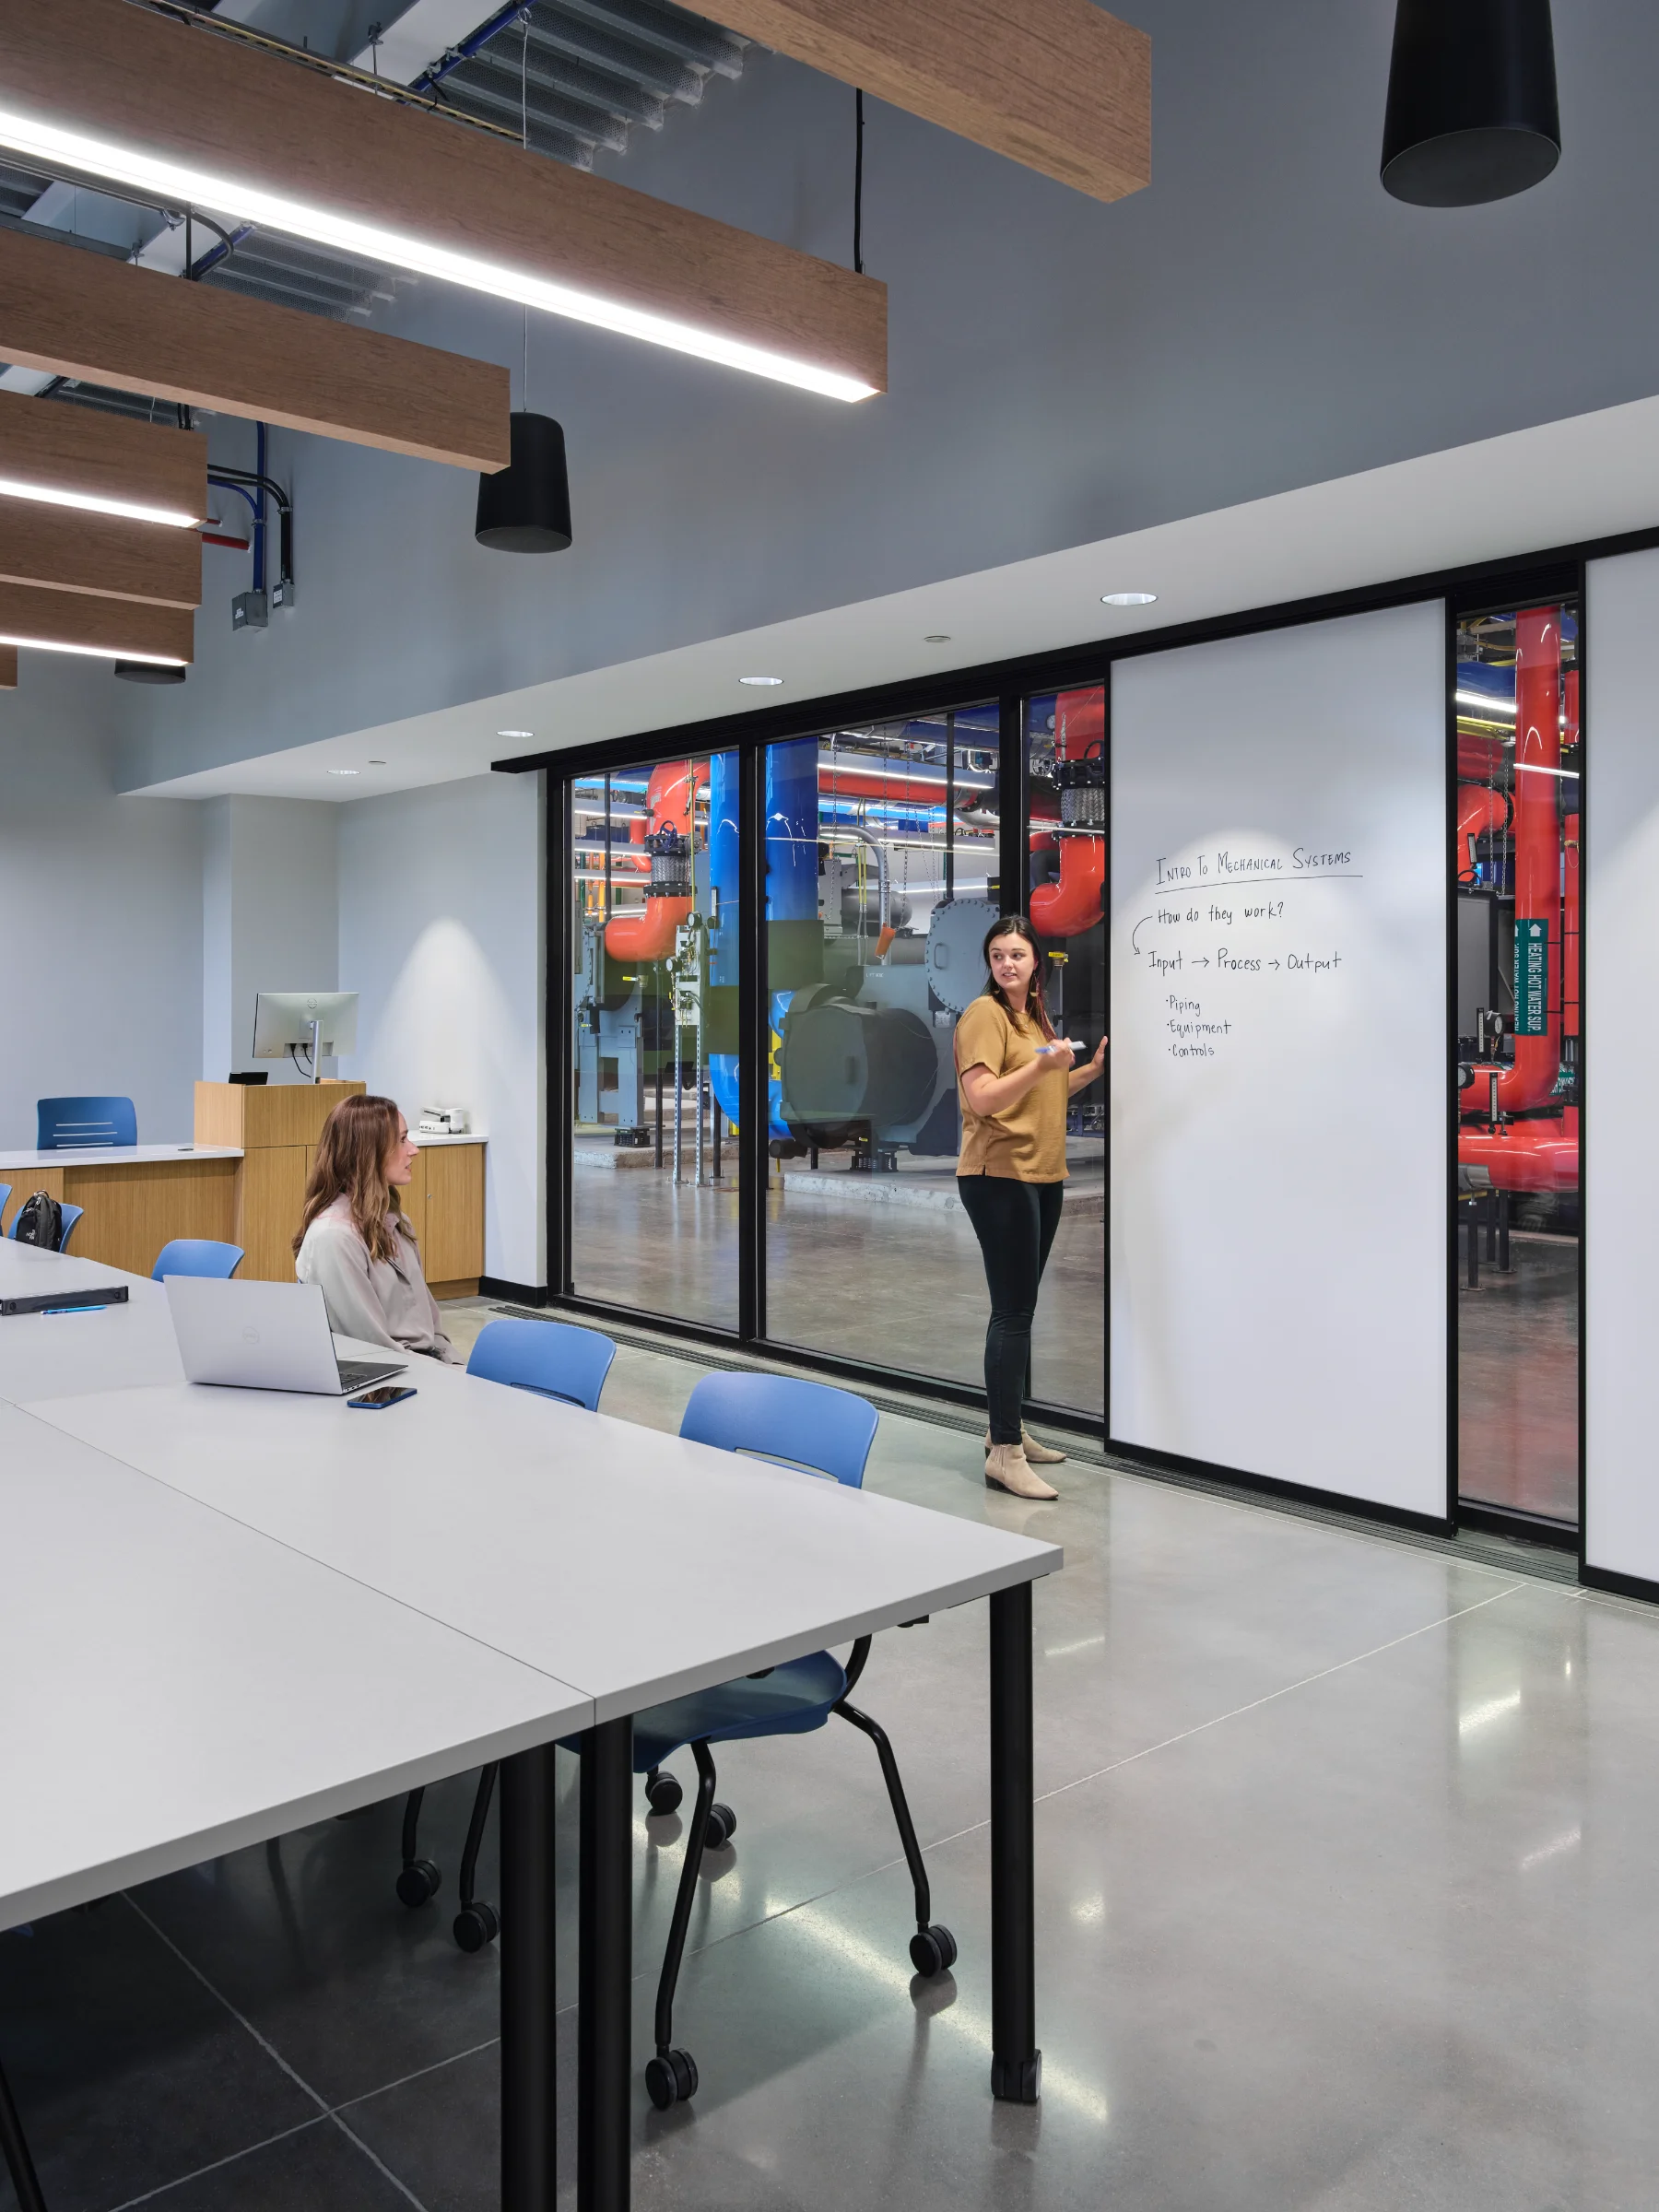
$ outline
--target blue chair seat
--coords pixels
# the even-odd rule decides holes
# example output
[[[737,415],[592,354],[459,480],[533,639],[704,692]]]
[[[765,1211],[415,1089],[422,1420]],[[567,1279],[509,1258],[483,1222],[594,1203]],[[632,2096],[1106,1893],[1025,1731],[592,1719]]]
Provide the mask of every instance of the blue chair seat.
[[[778,1666],[764,1676],[730,1681],[648,1710],[634,1717],[634,1771],[642,1773],[653,1771],[675,1751],[699,1741],[732,1741],[748,1737],[806,1733],[822,1727],[848,1689],[846,1671],[831,1653],[822,1651]]]

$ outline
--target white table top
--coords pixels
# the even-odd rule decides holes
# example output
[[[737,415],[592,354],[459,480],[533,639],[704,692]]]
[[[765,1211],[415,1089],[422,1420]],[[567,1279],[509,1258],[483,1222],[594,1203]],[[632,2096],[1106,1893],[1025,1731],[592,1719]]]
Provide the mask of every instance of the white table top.
[[[410,1370],[418,1395],[382,1413],[357,1413],[335,1400],[178,1385],[46,1399],[34,1407],[41,1419],[303,1553],[591,1694],[598,1722],[1058,1570],[1059,1547],[868,1492],[857,1491],[493,1384],[418,1359]]]
[[[30,1295],[115,1284],[127,1286],[128,1301],[115,1306],[0,1317],[0,1401],[18,1401],[184,1381],[163,1286],[103,1265],[16,1243],[0,1239],[0,1296]]]
[[[241,1148],[176,1143],[155,1145],[69,1147],[48,1150],[18,1149],[0,1151],[0,1180],[13,1180],[17,1175],[35,1171],[92,1165],[131,1166],[184,1159],[241,1159],[244,1155]]]
[[[581,1693],[81,1446],[14,1407],[0,1406],[0,1762],[12,1806],[0,1827],[0,1929],[16,1924],[591,1725],[592,1702]]]

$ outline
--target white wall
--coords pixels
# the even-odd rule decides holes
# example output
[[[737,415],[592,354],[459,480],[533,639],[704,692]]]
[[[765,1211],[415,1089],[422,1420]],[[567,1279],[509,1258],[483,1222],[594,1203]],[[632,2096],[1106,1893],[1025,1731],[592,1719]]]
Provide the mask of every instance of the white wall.
[[[1447,1512],[1446,1026],[1447,908],[1443,607],[1439,601],[1139,657],[1113,669],[1111,727],[1112,855],[1110,1433],[1125,1442],[1441,1519]]]
[[[1653,1370],[1659,1319],[1646,1159],[1659,1077],[1659,1032],[1651,1016],[1654,886],[1659,883],[1659,707],[1654,691],[1653,638],[1659,617],[1659,551],[1589,563],[1586,582],[1586,723],[1593,774],[1584,842],[1583,994],[1587,1051],[1582,1149],[1585,1302],[1582,1318],[1586,1465],[1584,1558],[1592,1568],[1659,1583],[1659,1478],[1654,1466]]]
[[[106,667],[25,653],[18,690],[0,694],[0,943],[6,992],[5,1044],[0,1049],[0,1147],[33,1147],[36,1097],[76,1093],[131,1095],[142,1141],[189,1140],[199,1047],[203,964],[200,807],[187,802],[118,796],[113,789],[112,728],[121,690]]]
[[[340,808],[332,803],[230,796],[203,806],[203,990],[202,1072],[207,1079],[221,1080],[232,1070],[264,1069],[272,1082],[306,1080],[293,1062],[254,1061],[252,1051],[255,995],[259,991],[312,991],[337,988],[339,916],[337,830]],[[321,1072],[333,1076],[336,1065],[325,1055]]]
[[[545,1283],[544,949],[540,777],[486,776],[343,806],[339,832],[339,987],[360,993],[359,1052],[340,1062],[340,1072],[399,1100],[412,1124],[424,1104],[463,1105],[488,1135],[485,1268],[491,1277],[526,1286]]]

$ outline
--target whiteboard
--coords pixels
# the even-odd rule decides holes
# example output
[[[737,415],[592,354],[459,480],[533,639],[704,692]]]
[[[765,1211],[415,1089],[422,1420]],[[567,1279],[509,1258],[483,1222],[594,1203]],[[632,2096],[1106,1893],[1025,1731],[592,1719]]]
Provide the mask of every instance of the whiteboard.
[[[1448,841],[1444,607],[1439,601],[1120,661],[1112,672],[1109,1431],[1117,1441],[1442,1519],[1448,1512]]]
[[[1659,1085],[1659,1035],[1651,1018],[1654,886],[1659,883],[1659,725],[1653,640],[1659,615],[1659,553],[1645,551],[1588,563],[1584,632],[1589,643],[1590,834],[1584,845],[1583,1000],[1595,1037],[1617,1038],[1617,1053],[1587,1059],[1583,1124],[1584,1444],[1585,1453],[1584,1559],[1589,1567],[1659,1583],[1659,1468],[1655,1465],[1653,1376],[1659,1322],[1647,1163]]]

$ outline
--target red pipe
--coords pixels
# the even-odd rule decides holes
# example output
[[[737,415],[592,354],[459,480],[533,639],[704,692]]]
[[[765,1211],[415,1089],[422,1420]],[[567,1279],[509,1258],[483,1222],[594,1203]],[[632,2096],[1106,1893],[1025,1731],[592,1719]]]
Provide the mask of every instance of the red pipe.
[[[1576,1191],[1579,1179],[1578,1109],[1567,1108],[1560,1117],[1503,1124],[1498,1130],[1468,1124],[1459,1131],[1458,1156],[1460,1165],[1485,1167],[1494,1188],[1514,1192],[1561,1193]],[[1476,1095],[1479,1096],[1488,1077],[1477,1067]]]
[[[692,899],[647,897],[643,912],[615,916],[607,922],[605,933],[606,952],[617,959],[656,960],[664,959],[673,952],[677,929],[693,912]],[[669,827],[688,842],[691,837],[697,764],[683,761],[661,763],[652,771],[647,792],[650,833]],[[637,818],[630,822],[630,841],[641,845],[647,833],[647,823]]]
[[[1505,794],[1480,785],[1460,784],[1457,831],[1457,878],[1460,883],[1472,883],[1476,880],[1477,864],[1473,842],[1481,835],[1504,833],[1510,824],[1511,809]]]
[[[1563,911],[1561,966],[1562,1035],[1576,1038],[1580,1033],[1580,945],[1581,853],[1580,813],[1575,804],[1564,821]],[[1576,667],[1565,674],[1563,746],[1576,746],[1580,732],[1580,676]]]
[[[1105,835],[1070,831],[1059,835],[1060,866],[1058,880],[1034,888],[1030,897],[1030,918],[1037,934],[1045,938],[1068,937],[1088,930],[1102,919],[1106,862]],[[1055,760],[1078,760],[1103,747],[1105,700],[1103,686],[1057,695],[1055,713]]]
[[[1515,861],[1515,922],[1518,932],[1526,921],[1541,919],[1547,927],[1549,972],[1545,1034],[1514,1037],[1514,1062],[1500,1078],[1500,1110],[1510,1114],[1546,1104],[1554,1096],[1560,1068],[1561,934],[1561,843],[1559,782],[1561,748],[1561,683],[1559,615],[1558,608],[1539,607],[1521,611],[1516,618],[1516,720],[1513,825]]]

